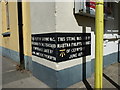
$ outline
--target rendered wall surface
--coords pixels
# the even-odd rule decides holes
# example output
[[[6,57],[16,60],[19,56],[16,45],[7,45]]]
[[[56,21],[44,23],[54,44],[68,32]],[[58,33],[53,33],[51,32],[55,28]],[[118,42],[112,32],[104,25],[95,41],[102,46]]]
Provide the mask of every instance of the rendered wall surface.
[[[56,32],[73,32],[74,34],[74,32],[78,33],[76,32],[81,33],[82,31],[82,26],[78,24],[78,23],[73,13],[75,12],[73,12],[74,4],[73,2],[60,2],[62,3],[56,2],[56,6],[55,4],[56,8],[55,6],[56,12]],[[80,21],[82,21],[83,23],[82,17]]]
[[[9,37],[3,37],[2,40],[2,45],[5,49],[6,48],[19,52],[19,46],[18,41],[19,43],[18,38],[18,28],[17,13],[17,4],[14,2],[10,2],[8,3],[9,9],[9,14],[10,28],[8,31],[7,29],[6,25],[7,27],[6,12],[5,13],[6,10],[4,2],[2,5],[3,5],[2,10],[2,25],[3,29],[2,27],[2,33],[6,32],[10,32],[11,33]]]
[[[78,58],[67,61],[56,63],[43,58],[37,57],[33,55],[32,54],[33,68],[33,75],[44,82],[51,87],[55,87],[60,88],[60,87],[64,88],[83,80],[84,77],[90,77],[94,71],[94,63],[95,55],[94,57],[95,51],[95,18],[88,17],[74,14],[74,3],[72,2],[54,2],[52,3],[30,3],[31,10],[30,8],[31,14],[31,27],[32,35],[38,34],[65,33],[91,33],[91,54],[92,55],[81,58]],[[104,67],[109,66],[109,65],[114,63],[117,62],[117,58],[118,48],[117,41],[115,42],[108,42],[104,41]],[[115,13],[115,20],[111,20],[105,21],[106,23],[105,31],[106,33],[108,29],[117,29],[117,23],[116,19],[117,15]],[[115,38],[115,35],[107,34],[107,38]],[[109,49],[110,46],[115,48]],[[51,82],[50,81],[54,81],[53,83]],[[115,12],[116,13],[117,9]],[[116,58],[111,58],[114,57]],[[87,64],[82,64],[85,63]]]
[[[30,10],[30,2],[23,2],[22,4],[22,8],[23,16],[22,14],[23,18],[22,17],[23,21],[23,36],[24,50],[24,54],[25,68],[28,70],[32,71],[32,58],[31,57],[32,55],[31,50],[32,52],[31,39],[31,25]]]
[[[75,19],[73,15],[73,10],[74,4],[72,3],[32,3],[30,4],[31,8],[31,25],[32,35],[36,34],[40,34],[61,33],[82,33],[82,26],[79,26]],[[82,65],[83,59],[81,58],[79,58],[71,60],[58,63],[47,60],[43,58],[35,57],[37,56],[32,55],[33,67],[33,75],[47,84],[51,87],[55,87],[60,88],[58,87],[63,87],[63,88],[71,85],[81,80],[82,80],[83,75],[82,70],[81,72],[83,66]],[[86,77],[89,77],[91,74],[91,69],[88,67],[91,66],[91,62],[90,56],[87,56],[86,59],[88,63],[86,68],[88,72],[84,72],[84,74],[87,73]],[[86,28],[89,30],[85,32],[90,33],[91,29],[88,27]],[[37,9],[37,8],[39,8],[39,13]],[[64,9],[62,8],[63,6],[64,8]],[[79,78],[79,79],[76,78],[80,77]],[[51,82],[52,80],[53,82],[53,83]],[[68,84],[67,82],[68,80]],[[77,74],[74,74],[75,73]]]
[[[17,3],[15,2],[9,2],[8,5],[9,22],[9,24],[10,28],[8,30],[7,27],[7,18],[6,14],[7,15],[5,2],[2,2],[2,12],[1,10],[2,14],[2,30],[1,34],[7,33],[6,32],[10,33],[10,36],[4,37],[3,36],[2,34],[2,38],[2,55],[12,59],[18,62],[19,64],[19,45],[18,41],[19,43],[18,34],[18,25],[17,16],[18,18],[17,13]]]
[[[19,48],[19,37],[18,22],[18,9],[17,2],[8,2],[8,6],[9,12],[8,12],[9,14],[10,28],[11,29],[7,30],[6,9],[5,3],[3,1],[2,6],[2,31],[0,35],[2,39],[2,45],[1,45],[3,52],[2,51],[3,56],[5,56],[12,59],[17,62],[20,63]],[[22,10],[23,14],[22,17],[23,23],[22,21],[23,25],[23,42],[24,54],[25,68],[29,70],[32,70],[31,52],[31,34],[30,19],[30,8],[29,4],[30,6],[29,2],[26,2],[22,3]],[[8,32],[10,33],[10,36],[6,37],[3,37],[2,34],[5,33]]]
[[[30,8],[31,16],[30,14],[31,18],[31,27],[32,33],[46,33],[55,32],[55,3],[53,2],[47,2],[49,3],[43,2],[36,2],[38,3],[34,2],[31,2],[30,4]]]
[[[74,3],[72,2],[61,2],[63,3],[55,2],[32,2],[28,3],[24,2],[23,4],[22,2],[23,12],[23,33],[24,41],[25,67],[30,70],[32,71],[33,75],[47,84],[51,87],[58,88],[63,87],[61,88],[65,88],[80,81],[85,77],[90,77],[94,71],[94,63],[95,55],[94,57],[95,51],[95,23],[94,18],[84,16],[76,15],[74,13]],[[32,48],[31,37],[34,34],[50,34],[52,33],[56,34],[57,33],[91,33],[91,55],[84,57],[76,58],[71,60],[58,63],[50,61],[49,60],[31,55]],[[9,32],[11,33],[9,37],[4,37],[2,38],[3,42],[2,43],[3,51],[4,55],[11,57],[19,62],[19,47],[18,31],[17,10],[17,4],[13,2],[9,2],[10,20],[10,28]],[[118,50],[118,46],[117,41],[104,41],[104,66],[108,66],[113,63],[117,62],[118,54],[117,56]],[[109,20],[104,22],[106,22],[105,33],[107,33],[108,28],[109,29],[117,29],[117,23],[116,19],[117,15],[115,13],[115,20]],[[2,13],[3,22],[2,25],[2,33],[8,31],[6,27],[5,6],[3,4]],[[115,38],[116,36],[117,35],[111,34],[106,34],[107,38]],[[111,49],[110,48],[110,47],[115,47]],[[86,63],[86,65],[84,64],[82,63]],[[115,12],[116,13],[117,9]],[[1,39],[1,34],[0,37]]]
[[[2,11],[2,5],[0,1],[0,46],[2,46],[2,34],[1,36],[2,30],[2,14],[1,9]]]

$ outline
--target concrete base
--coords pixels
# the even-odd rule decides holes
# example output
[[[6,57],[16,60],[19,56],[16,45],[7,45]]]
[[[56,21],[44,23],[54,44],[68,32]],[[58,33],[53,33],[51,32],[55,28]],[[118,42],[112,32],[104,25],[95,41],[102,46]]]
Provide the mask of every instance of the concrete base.
[[[32,61],[32,58],[28,56],[26,56],[24,57],[25,61],[25,68],[31,71],[35,77],[39,79],[45,83],[49,86],[53,88],[64,88],[69,87],[69,86],[74,84],[83,80],[83,77],[86,77],[87,78],[91,76],[94,71],[94,59],[89,62],[88,62],[85,64],[81,64],[65,69],[57,71],[40,64],[36,63],[37,62]],[[5,48],[2,47],[2,55],[9,58],[14,60],[15,61],[19,63],[20,62],[19,57],[19,53],[15,51]],[[118,53],[114,53],[104,56],[104,67],[106,67],[117,62],[118,62]]]
[[[86,78],[90,77],[92,75],[91,70],[91,62],[87,62],[85,67],[84,68],[83,64],[81,64],[65,69],[57,71],[42,65],[35,62],[33,62],[33,75],[45,83],[52,88],[65,88],[78,82],[83,80],[83,76],[86,76]],[[83,71],[84,70],[86,71]]]
[[[69,87],[69,86],[79,82],[83,80],[83,77],[87,77],[85,78],[91,77],[91,76],[94,72],[94,61],[96,60],[92,59],[91,61],[86,63],[85,65],[83,64],[78,65],[65,69],[58,71],[52,69],[42,65],[35,62],[33,62],[33,75],[45,83],[49,86],[53,88],[64,88]],[[108,67],[108,66],[117,62],[118,62],[118,53],[114,53],[109,55],[104,56],[104,67]]]
[[[9,59],[4,57],[2,57],[3,61],[2,64],[3,66],[2,70],[3,76],[2,80],[3,78],[2,88],[17,88],[15,89],[19,88],[17,89],[22,88],[48,88],[49,90],[49,87],[45,84],[39,80],[35,78],[30,74],[32,73],[26,72],[22,73],[18,71],[15,71],[15,63]],[[104,69],[104,73],[115,83],[116,83],[117,86],[117,83],[119,87],[119,79],[117,78],[120,78],[119,73],[120,64],[118,63],[115,64],[111,65],[108,67]],[[103,88],[105,88],[104,90],[112,88],[111,89],[111,90],[115,90],[116,87],[116,90],[119,90],[116,86],[104,77],[103,78]],[[81,90],[82,87],[83,89],[84,90],[88,90],[86,89],[90,87],[86,86],[83,82],[79,82],[79,83],[73,85],[69,87],[68,86],[68,90],[72,88],[80,89]],[[88,82],[91,87],[94,88],[94,75],[92,75],[92,77],[87,79]]]

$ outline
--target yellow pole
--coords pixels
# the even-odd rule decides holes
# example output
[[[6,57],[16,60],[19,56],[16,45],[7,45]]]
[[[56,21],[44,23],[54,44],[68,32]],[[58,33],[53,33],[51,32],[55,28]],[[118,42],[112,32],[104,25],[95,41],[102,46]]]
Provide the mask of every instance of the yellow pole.
[[[103,69],[103,39],[104,25],[104,11],[103,10],[104,6],[103,3],[104,5],[104,0],[95,0],[97,1],[96,4],[96,17],[95,21],[96,25],[96,29],[95,42],[95,89],[102,89],[102,83]]]

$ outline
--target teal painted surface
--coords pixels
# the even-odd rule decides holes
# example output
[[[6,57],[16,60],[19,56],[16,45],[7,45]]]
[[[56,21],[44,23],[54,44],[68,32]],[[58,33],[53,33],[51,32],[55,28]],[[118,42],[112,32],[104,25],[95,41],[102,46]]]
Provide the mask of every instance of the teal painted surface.
[[[107,55],[103,57],[104,61],[103,62],[104,68],[109,66],[110,65],[115,63],[118,62],[118,53],[116,53],[118,52]],[[91,72],[94,73],[94,70],[95,66],[94,68],[95,59],[92,59],[91,62]],[[120,53],[119,52],[119,54],[120,54]]]
[[[43,65],[37,63],[33,61],[33,75],[45,83],[52,88],[65,88],[69,86],[74,84],[83,80],[83,75],[86,73],[84,72],[83,71],[83,66],[82,64],[76,65],[76,66],[65,69],[58,71],[54,70]],[[87,62],[86,65],[86,72],[87,70],[86,75],[87,78],[91,76],[91,67],[90,69],[91,65],[91,62]]]
[[[104,67],[108,67],[108,66],[117,62],[118,62],[118,52],[116,53],[114,53],[104,56],[104,61],[103,64],[104,62]]]
[[[91,59],[91,74],[95,73],[94,72],[95,66],[94,67],[95,59]]]
[[[57,81],[57,87],[59,88],[63,87],[62,88],[70,87],[69,86],[79,82],[83,80],[83,76],[87,78],[91,76],[92,75],[91,72],[91,62],[87,62],[84,67],[83,64],[81,64],[68,68],[63,70],[57,71],[57,79],[58,83]],[[83,69],[84,68],[86,69]]]
[[[86,65],[86,71],[85,71],[83,71],[83,64],[77,65],[76,66],[65,69],[58,71],[51,69],[40,64],[33,62],[33,68],[34,68],[33,70],[34,76],[41,80],[48,85],[53,88],[64,88],[69,87],[69,86],[74,84],[83,80],[83,75],[85,75],[85,72],[86,72],[86,78],[90,77],[94,72],[94,61],[96,60],[92,59],[91,62],[87,62]],[[104,67],[106,67],[117,62],[118,60],[118,53],[114,53],[106,56],[104,56]],[[49,82],[48,80],[49,78]]]
[[[120,63],[120,50],[119,52],[119,58],[118,59]]]
[[[69,68],[62,70],[58,71],[57,74],[57,88],[65,88],[80,81],[82,81],[82,65],[78,65],[71,68]]]
[[[33,61],[33,71],[32,72],[34,76],[46,84],[50,87],[53,88],[57,88],[57,79],[56,74],[57,72],[56,71],[52,69],[37,63]]]
[[[59,83],[58,87],[62,87],[65,88],[63,87],[68,86],[76,83],[82,80],[82,78],[83,80],[82,75],[84,75],[84,72],[81,70],[84,70],[82,68],[83,64],[82,64],[69,68],[66,69],[58,72],[60,74],[56,75],[60,77],[59,78],[63,78],[64,79],[62,82],[62,79],[58,80],[59,82]],[[108,66],[117,62],[118,62],[118,53],[114,53],[104,56],[104,67],[108,67]],[[94,65],[94,61],[96,60],[92,59],[91,62],[87,62],[86,65],[86,78],[90,77],[94,72],[94,67],[95,69]],[[81,71],[79,71],[80,69]],[[69,82],[66,82],[67,81]],[[60,84],[61,83],[63,84]]]
[[[19,64],[20,62],[19,53],[15,51],[2,47],[1,46],[2,50],[2,56],[4,56],[11,59],[15,61]],[[28,56],[24,56],[25,64],[25,69],[30,70],[32,73],[32,57]]]
[[[84,73],[83,70],[83,64],[77,65],[73,67],[68,68],[63,70],[57,71],[50,68],[44,66],[35,62],[33,62],[31,57],[27,56],[24,57],[25,61],[25,68],[31,71],[35,77],[36,77],[48,85],[53,88],[65,88],[78,82],[83,80],[83,76],[85,72],[86,72],[86,78],[90,77],[94,72],[94,61],[96,60],[92,59],[91,62],[87,62],[86,65],[86,70]],[[15,51],[8,49],[0,47],[0,51],[2,48],[2,55],[12,59],[19,63],[20,59],[19,61],[19,53]],[[118,62],[118,53],[115,53],[111,54],[104,56],[104,67],[106,67],[117,62]]]
[[[30,70],[32,73],[33,68],[32,67],[32,57],[28,56],[24,56],[25,64],[25,68],[26,70]]]
[[[20,63],[19,54],[18,52],[12,50],[2,47],[2,56],[4,56],[13,60],[19,63]]]
[[[2,56],[2,47],[0,47],[0,56]]]

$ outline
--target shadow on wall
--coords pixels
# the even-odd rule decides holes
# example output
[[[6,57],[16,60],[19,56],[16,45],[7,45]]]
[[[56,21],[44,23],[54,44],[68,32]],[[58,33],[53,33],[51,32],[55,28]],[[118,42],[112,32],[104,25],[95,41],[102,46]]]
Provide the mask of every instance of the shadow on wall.
[[[95,31],[95,18],[93,17],[83,16],[78,14],[74,14],[74,16],[79,26],[87,27],[91,27],[91,30]]]
[[[84,16],[79,14],[74,14],[74,18],[75,18],[78,25],[78,26],[82,26],[83,28],[83,33],[86,33],[87,32],[86,27],[91,27],[91,30],[95,32],[95,17]],[[82,74],[82,78],[83,82],[85,85],[87,89],[92,90],[92,88],[89,83],[86,79],[88,76],[87,75],[89,68],[93,69],[93,70],[89,71],[91,72],[90,76],[93,72],[94,74],[94,64],[94,60],[91,60],[91,67],[87,68],[88,66],[86,63],[87,59],[86,61],[86,57],[83,57],[82,63],[83,61],[82,68],[82,72],[83,70]],[[117,59],[120,63],[120,51],[118,55],[118,53],[114,53],[104,56],[104,67],[110,66],[109,65],[114,63],[117,62]],[[112,28],[116,29],[116,25],[115,27],[113,23],[112,25],[113,21],[113,20],[108,21],[110,20],[106,21],[104,21],[105,25],[106,25],[105,29],[105,33],[107,33],[106,30],[109,29],[114,29]],[[118,89],[119,86],[113,82],[108,78],[106,79],[109,79]],[[119,43],[119,52],[120,50],[120,41]],[[104,77],[108,77],[106,76],[104,75]]]
[[[120,64],[120,41],[119,39],[118,46],[118,61]]]
[[[82,33],[86,33],[87,32],[86,27],[91,27],[91,30],[95,31],[95,18],[93,17],[83,16],[78,14],[74,14],[74,16],[76,20],[76,21],[78,24],[78,26],[82,26],[83,28]],[[90,90],[94,90],[93,89],[87,80],[87,78],[91,76],[93,72],[92,73],[91,68],[94,68],[91,66],[92,64],[89,65],[88,66],[86,57],[83,57],[82,60],[82,80],[86,88]]]
[[[89,90],[93,90],[93,89],[87,80],[87,74],[86,76],[87,72],[87,68],[86,61],[86,57],[83,57],[83,61],[81,62],[83,62],[82,67],[83,73],[82,74],[83,78],[82,76],[83,80],[83,82],[87,89]]]
[[[93,90],[93,89],[87,80],[87,78],[91,76],[92,75],[92,73],[89,69],[89,68],[92,68],[92,66],[91,66],[88,68],[86,67],[88,67],[87,64],[86,65],[87,62],[86,57],[83,57],[82,60],[82,72],[83,70],[82,76],[83,82],[87,89],[89,90]],[[88,32],[86,31],[86,27],[83,26],[83,33],[84,33]],[[89,73],[90,76],[86,75],[88,74],[88,70],[90,74]]]

